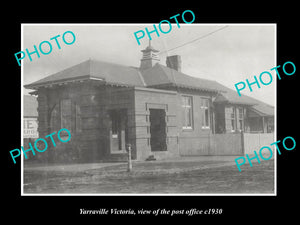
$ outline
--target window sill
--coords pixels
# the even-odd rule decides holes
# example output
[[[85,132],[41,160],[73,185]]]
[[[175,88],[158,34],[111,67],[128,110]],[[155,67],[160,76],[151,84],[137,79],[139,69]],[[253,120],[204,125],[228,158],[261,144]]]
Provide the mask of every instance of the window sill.
[[[193,131],[193,128],[191,127],[184,127],[183,126],[182,131]]]

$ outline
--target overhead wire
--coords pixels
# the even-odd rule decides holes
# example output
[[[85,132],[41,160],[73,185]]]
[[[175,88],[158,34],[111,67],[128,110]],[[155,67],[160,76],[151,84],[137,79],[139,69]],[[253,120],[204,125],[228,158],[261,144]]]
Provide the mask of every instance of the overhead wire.
[[[193,40],[187,42],[178,46],[165,51],[160,52],[159,54],[165,53],[166,52],[171,51],[175,49],[179,48],[194,42],[207,37],[211,35],[224,29],[229,27],[229,25],[225,25],[227,26],[224,26],[218,29],[208,33],[197,38]]]
[[[224,29],[228,27],[228,25],[227,25],[225,26],[224,26],[211,32],[210,32],[195,39],[187,42],[178,46],[165,51],[160,52],[159,54],[164,53],[166,53],[168,57],[168,51],[172,51],[173,50],[184,46],[199,40],[207,37],[211,35]],[[174,81],[175,81],[175,77],[173,73],[173,70],[171,70],[171,75]]]

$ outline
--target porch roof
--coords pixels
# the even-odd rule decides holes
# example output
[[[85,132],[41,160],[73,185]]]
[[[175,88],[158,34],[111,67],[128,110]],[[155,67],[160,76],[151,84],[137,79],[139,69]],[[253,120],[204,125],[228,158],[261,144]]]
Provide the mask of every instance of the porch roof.
[[[214,102],[217,103],[227,103],[232,104],[249,105],[251,110],[252,110],[261,116],[274,116],[274,106],[272,106],[268,104],[251,97],[244,95],[239,96],[236,91],[233,90],[222,85],[224,89],[225,92],[220,93],[216,98]]]
[[[255,99],[245,95],[241,94],[241,96],[238,95],[237,92],[227,87],[220,84],[219,85],[223,87],[222,88],[223,92],[218,95],[214,101],[216,103],[229,103],[234,104],[249,105],[253,105],[258,104],[258,100]]]
[[[261,102],[256,105],[254,105],[250,108],[261,116],[274,116],[274,110],[275,112],[274,106],[272,106],[262,102]]]

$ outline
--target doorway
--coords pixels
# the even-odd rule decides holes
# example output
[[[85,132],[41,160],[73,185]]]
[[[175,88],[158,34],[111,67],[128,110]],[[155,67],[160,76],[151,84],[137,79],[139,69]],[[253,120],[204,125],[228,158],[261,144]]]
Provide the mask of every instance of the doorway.
[[[166,113],[164,109],[149,109],[150,113],[150,139],[151,151],[165,151],[167,150],[166,137],[166,121],[165,119]]]
[[[111,125],[111,130],[110,134],[111,138],[111,153],[125,152],[125,148],[127,141],[127,111],[124,109],[115,109],[110,111]]]

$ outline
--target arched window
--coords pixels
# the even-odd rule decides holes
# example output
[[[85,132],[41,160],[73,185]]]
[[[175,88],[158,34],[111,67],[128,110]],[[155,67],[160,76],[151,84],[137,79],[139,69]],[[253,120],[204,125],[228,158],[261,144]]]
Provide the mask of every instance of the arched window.
[[[52,132],[57,131],[63,128],[65,128],[72,132],[72,133],[81,131],[81,124],[80,107],[75,102],[70,99],[62,99],[58,102],[60,103],[55,104],[51,112],[50,121],[50,127]]]
[[[55,104],[51,111],[50,118],[50,126],[51,132],[57,132],[60,128],[60,115],[59,104]]]

